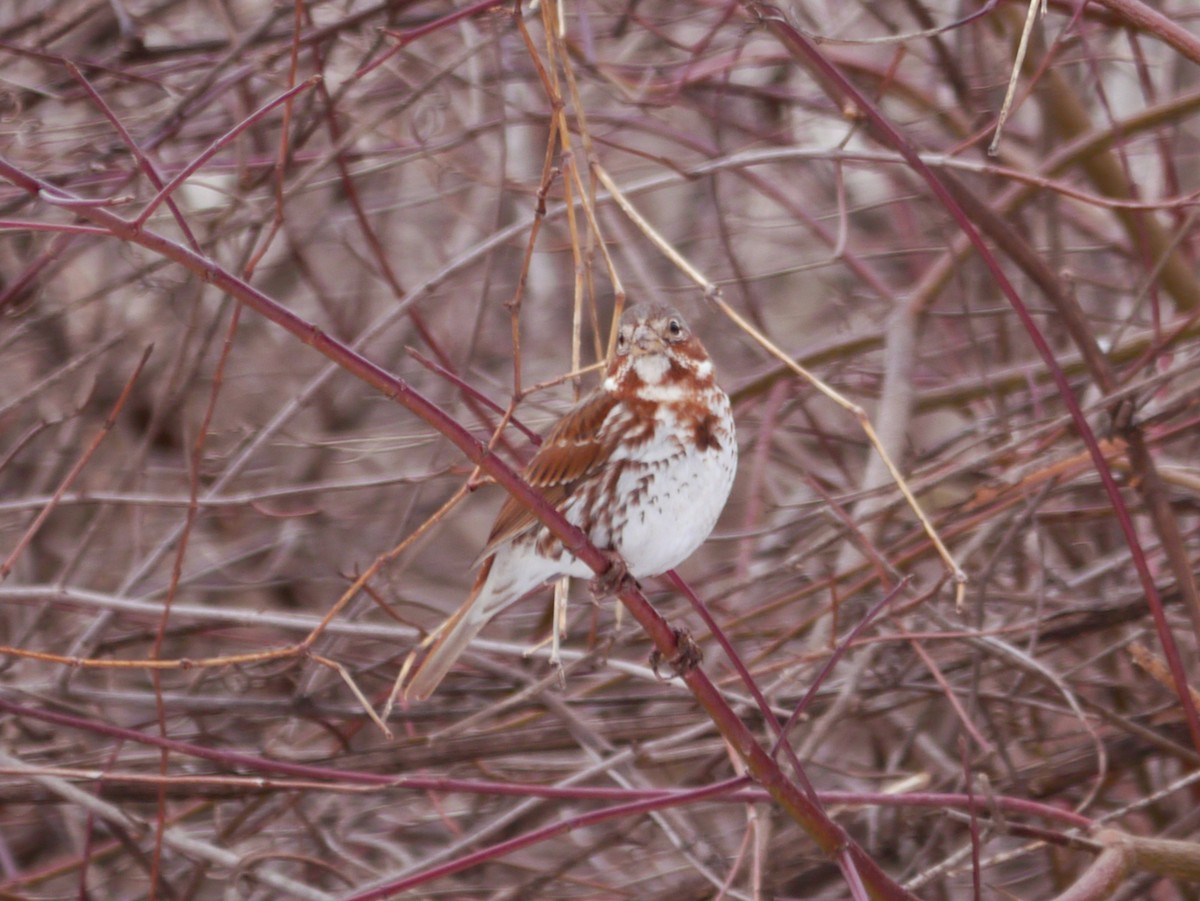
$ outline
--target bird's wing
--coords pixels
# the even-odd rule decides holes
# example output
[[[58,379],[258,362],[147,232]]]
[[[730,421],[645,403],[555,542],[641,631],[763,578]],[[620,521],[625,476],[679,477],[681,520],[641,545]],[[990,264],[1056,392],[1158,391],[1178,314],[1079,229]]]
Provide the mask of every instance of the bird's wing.
[[[615,396],[599,388],[581,402],[555,425],[523,472],[523,476],[554,508],[559,508],[579,482],[603,466],[612,450],[604,436],[602,427],[616,403]],[[516,498],[510,495],[499,513],[483,555],[488,555],[500,545],[538,522],[532,511]]]
[[[405,696],[416,701],[429,697],[478,633],[506,605],[518,599],[532,584],[513,591],[510,584],[499,589],[489,581],[496,559],[493,555],[499,545],[538,523],[534,513],[510,495],[498,516],[488,544],[482,554],[483,563],[471,592],[457,612],[438,628],[429,651],[413,672],[405,688]],[[580,403],[552,429],[523,473],[524,478],[554,506],[559,508],[577,484],[601,467],[611,452],[601,430],[615,403],[610,394],[598,390]]]

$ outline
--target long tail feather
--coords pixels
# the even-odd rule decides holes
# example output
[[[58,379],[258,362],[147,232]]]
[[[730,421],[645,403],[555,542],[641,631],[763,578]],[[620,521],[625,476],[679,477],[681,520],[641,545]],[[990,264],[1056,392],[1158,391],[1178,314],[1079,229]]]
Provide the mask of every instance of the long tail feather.
[[[477,578],[465,602],[440,628],[434,644],[416,669],[404,690],[405,697],[414,700],[425,700],[432,694],[475,637],[499,610],[492,604],[478,603],[492,569],[494,557],[488,557],[481,567]]]

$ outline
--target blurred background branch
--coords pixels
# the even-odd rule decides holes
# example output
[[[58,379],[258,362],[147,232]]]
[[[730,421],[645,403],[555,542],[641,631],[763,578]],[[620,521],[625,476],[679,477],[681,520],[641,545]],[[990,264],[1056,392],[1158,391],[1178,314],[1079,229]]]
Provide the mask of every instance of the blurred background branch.
[[[1053,3],[1036,20],[996,156],[988,155],[1028,3],[798,0],[780,14],[918,155],[918,166],[791,53],[759,4],[628,1],[563,3],[561,29],[544,25],[558,7],[389,0],[262,4],[231,0],[10,0],[0,13],[0,435],[1,637],[0,892],[16,897],[282,897],[370,897],[405,883],[408,897],[841,899],[854,894],[854,866],[823,851],[762,795],[726,797],[743,771],[679,682],[654,678],[643,631],[574,587],[562,685],[533,646],[548,634],[548,592],[523,602],[495,623],[431,702],[372,725],[410,648],[460,602],[501,496],[445,436],[310,347],[324,335],[414,387],[514,467],[594,377],[617,305],[653,298],[679,306],[710,350],[735,404],[743,466],[717,533],[680,570],[784,722],[835,650],[841,655],[786,736],[831,814],[881,870],[925,899],[1194,899],[1197,749],[1186,713],[1198,684],[1197,251],[1200,11],[1184,0]],[[942,560],[892,482],[877,474],[860,424],[770,356],[650,243],[595,180],[594,163],[753,328],[868,414],[969,583],[960,613]],[[700,618],[666,579],[642,591],[705,650],[704,670],[766,747],[774,738]],[[1072,402],[921,167],[937,173],[1025,306],[1097,442],[1090,457],[1070,417]],[[234,304],[220,273],[236,277],[311,331],[297,336]],[[1101,459],[1129,515],[1124,531],[1096,468]],[[905,575],[912,581],[849,641],[844,639]],[[242,777],[251,760],[280,769],[253,786]],[[1103,822],[1122,830],[1087,840],[1080,830]]]

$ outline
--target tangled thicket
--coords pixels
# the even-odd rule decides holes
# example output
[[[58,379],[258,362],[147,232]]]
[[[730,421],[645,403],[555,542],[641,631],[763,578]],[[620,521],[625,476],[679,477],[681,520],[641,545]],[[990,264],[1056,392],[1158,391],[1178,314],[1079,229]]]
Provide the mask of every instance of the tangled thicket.
[[[7,0],[0,16],[0,890],[8,898],[373,898],[402,887],[411,898],[858,898],[848,864],[748,780],[706,797],[693,794],[745,771],[680,679],[656,678],[642,628],[574,585],[561,675],[547,663],[548,591],[501,617],[430,702],[387,710],[397,674],[414,645],[460,602],[501,494],[444,433],[363,378],[371,363],[403,380],[515,466],[530,456],[532,439],[594,382],[617,300],[666,299],[688,315],[734,401],[743,463],[717,533],[681,568],[782,722],[806,699],[787,737],[826,811],[888,876],[867,884],[876,897],[939,899],[1192,899],[1198,893],[1197,706],[1200,612],[1193,572],[1200,542],[1197,375],[1200,12],[1187,0],[1051,0],[1019,59],[1025,2],[797,0],[784,13],[756,3],[607,0],[550,5],[346,0],[265,4],[238,0]],[[656,608],[704,649],[704,669],[768,750],[774,732],[694,608],[665,579],[642,586]],[[925,530],[855,416],[770,352],[758,333],[865,412],[931,521]],[[1094,829],[1179,840],[1172,866],[1129,852],[1109,882],[1093,867],[1122,844]],[[707,294],[615,199],[604,177],[711,286]],[[962,607],[932,532],[968,577]],[[1013,109],[989,153],[1012,72]],[[261,314],[271,302],[297,327],[291,333]],[[259,306],[231,288],[235,276],[262,293]]]

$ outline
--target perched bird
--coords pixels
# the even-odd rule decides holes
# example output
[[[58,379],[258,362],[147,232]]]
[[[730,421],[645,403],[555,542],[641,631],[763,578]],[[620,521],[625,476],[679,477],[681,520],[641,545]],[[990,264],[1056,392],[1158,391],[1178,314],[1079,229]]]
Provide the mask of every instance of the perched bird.
[[[665,572],[686,559],[710,534],[731,490],[737,463],[735,429],[728,397],[718,385],[710,357],[677,310],[653,303],[627,309],[620,322],[615,354],[600,385],[557,423],[523,472],[524,478],[571,523],[582,529],[597,548],[618,553],[636,580]],[[593,570],[570,554],[526,506],[510,496],[496,518],[475,584],[461,608],[443,624],[405,689],[406,696],[420,701],[431,694],[480,630],[496,615],[536,587],[559,576],[587,577]]]

